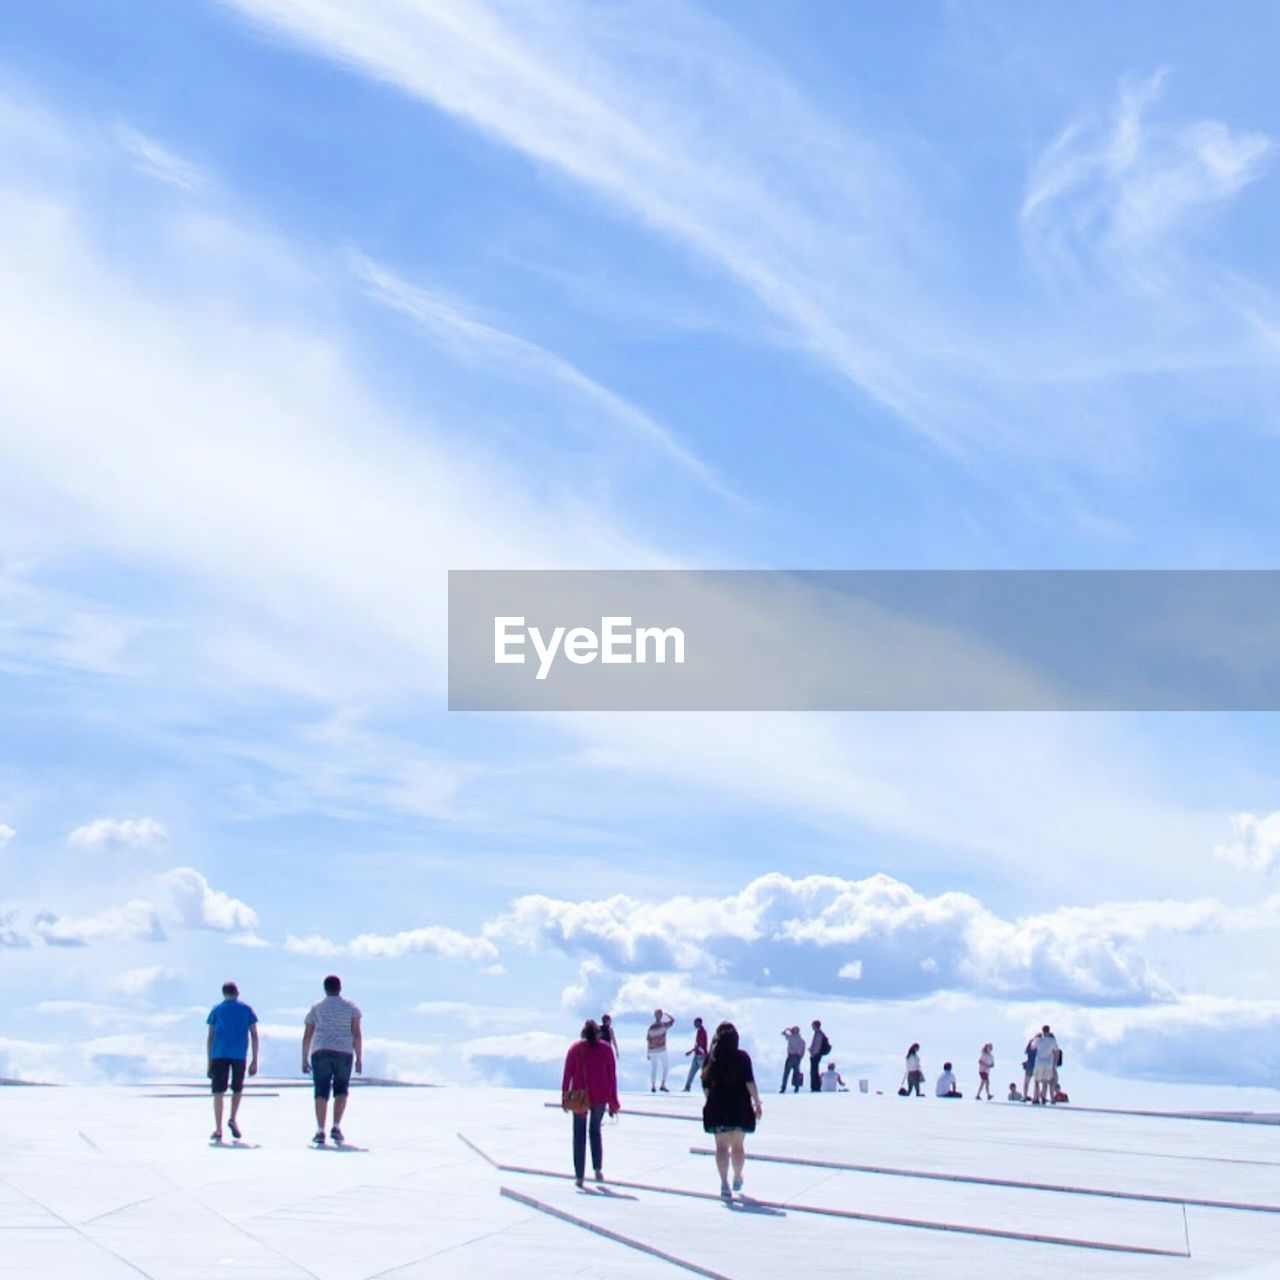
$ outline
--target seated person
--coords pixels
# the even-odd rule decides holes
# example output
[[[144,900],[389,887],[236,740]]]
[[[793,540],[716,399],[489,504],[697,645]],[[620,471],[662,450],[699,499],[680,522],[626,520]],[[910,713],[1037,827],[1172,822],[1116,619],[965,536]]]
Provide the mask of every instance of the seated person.
[[[938,1079],[935,1092],[937,1097],[957,1098],[962,1096],[958,1089],[955,1075],[951,1062],[945,1062],[943,1071]]]
[[[821,1092],[847,1091],[843,1078],[838,1074],[835,1062],[830,1062],[820,1077],[821,1083]]]
[[[1023,1101],[1023,1096],[1016,1086],[1016,1083],[1011,1082],[1009,1086],[1009,1091],[1007,1101],[1012,1102],[1019,1102]]]

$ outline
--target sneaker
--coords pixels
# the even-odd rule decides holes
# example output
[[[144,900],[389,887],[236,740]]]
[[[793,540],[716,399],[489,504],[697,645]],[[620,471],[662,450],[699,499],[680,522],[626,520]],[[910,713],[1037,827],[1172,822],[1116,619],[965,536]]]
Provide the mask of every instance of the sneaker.
[[[578,1189],[584,1189],[584,1178],[575,1178],[575,1184]]]
[[[657,1091],[656,1087],[652,1086],[651,1087],[651,1093],[656,1093]]]
[[[219,1143],[223,1141],[223,1136],[221,1130],[215,1130],[210,1136],[210,1141]]]
[[[241,1132],[235,1120],[230,1120],[228,1127],[233,1138],[239,1140],[242,1136]]]
[[[668,1086],[664,1085],[659,1087],[659,1091],[664,1092],[669,1092]]]
[[[728,1183],[722,1183],[720,1191],[720,1196],[727,1201],[732,1199],[732,1194]]]
[[[742,1177],[735,1177],[732,1184],[732,1190],[736,1193],[741,1192],[743,1185],[743,1181]]]
[[[316,1145],[321,1146],[325,1145],[326,1140],[325,1135],[323,1130],[317,1130],[311,1141]]]
[[[339,1127],[335,1125],[331,1128],[330,1135],[331,1139],[336,1143],[340,1144],[344,1142],[344,1138],[342,1132]]]
[[[602,1183],[605,1181],[603,1173],[601,1169],[596,1169],[594,1172],[594,1180],[598,1183]]]

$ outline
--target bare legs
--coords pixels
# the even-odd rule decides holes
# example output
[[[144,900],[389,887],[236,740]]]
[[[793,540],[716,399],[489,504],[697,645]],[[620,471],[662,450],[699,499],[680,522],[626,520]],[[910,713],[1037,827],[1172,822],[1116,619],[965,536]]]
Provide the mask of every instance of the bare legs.
[[[746,1156],[744,1141],[745,1135],[740,1129],[727,1133],[716,1133],[715,1138],[715,1161],[723,1189],[728,1186],[731,1166],[734,1179],[740,1182],[743,1176]]]
[[[727,1133],[716,1133],[715,1138],[715,1160],[722,1186],[727,1186],[729,1178],[731,1140],[732,1135]]]
[[[340,1129],[343,1116],[345,1112],[348,1095],[335,1095],[333,1101],[333,1126]],[[328,1106],[328,1099],[317,1097],[315,1101],[315,1112],[318,1130],[324,1132],[326,1128],[326,1121]]]

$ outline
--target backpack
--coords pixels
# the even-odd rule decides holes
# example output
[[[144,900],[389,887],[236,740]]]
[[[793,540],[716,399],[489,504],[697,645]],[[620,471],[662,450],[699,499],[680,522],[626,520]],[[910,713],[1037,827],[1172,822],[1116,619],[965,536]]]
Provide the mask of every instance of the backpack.
[[[832,1045],[824,1030],[821,1052],[823,1056],[831,1054],[832,1049]]]

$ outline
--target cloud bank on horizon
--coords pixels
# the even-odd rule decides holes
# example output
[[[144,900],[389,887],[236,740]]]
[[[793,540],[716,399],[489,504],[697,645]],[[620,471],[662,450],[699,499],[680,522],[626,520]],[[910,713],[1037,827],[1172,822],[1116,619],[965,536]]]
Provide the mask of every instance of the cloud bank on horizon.
[[[0,832],[2,988],[16,1013],[0,1049],[0,1074],[133,1076],[199,1069],[201,1008],[233,971],[282,1047],[326,966],[365,984],[376,1072],[544,1081],[575,1018],[611,1005],[629,1026],[656,1004],[732,1009],[763,1047],[796,1000],[821,1006],[873,1060],[927,1018],[995,1019],[1011,1039],[1048,1008],[1099,1069],[1170,1079],[1239,1080],[1219,1041],[1255,1038],[1254,1082],[1266,1083],[1278,1028],[1267,964],[1279,922],[1276,731],[1264,717],[452,716],[443,711],[446,569],[464,567],[1256,567],[1275,534],[1277,254],[1270,231],[1280,99],[1257,55],[1276,19],[1261,2],[1207,42],[1208,17],[1141,4],[1065,20],[1012,4],[936,5],[886,25],[833,5],[783,29],[770,11],[656,0],[636,5],[223,0],[115,23],[62,0],[18,0],[21,17],[0,40]],[[200,91],[172,99],[174,70]]]

